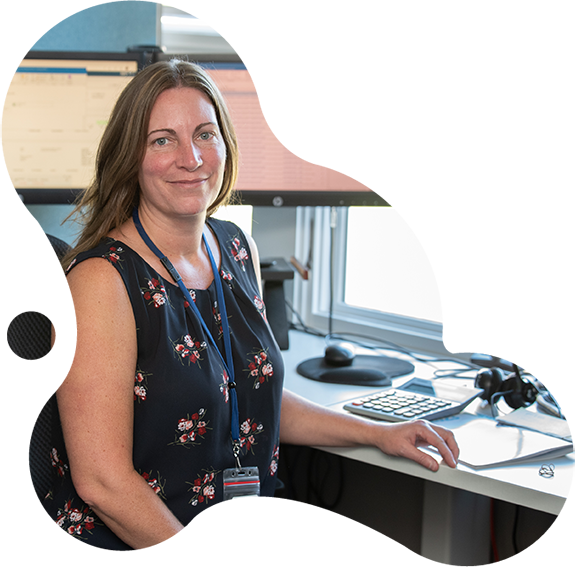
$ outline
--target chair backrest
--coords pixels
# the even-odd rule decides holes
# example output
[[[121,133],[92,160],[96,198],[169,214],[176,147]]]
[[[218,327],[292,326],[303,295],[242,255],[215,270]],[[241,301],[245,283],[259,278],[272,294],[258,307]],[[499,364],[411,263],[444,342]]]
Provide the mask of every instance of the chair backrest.
[[[36,514],[50,487],[50,462],[53,392],[53,381],[50,351],[50,324],[54,299],[53,284],[53,272],[56,264],[69,247],[66,243],[52,236],[30,229],[2,226],[0,230],[0,283],[2,290],[0,297],[0,555],[35,556],[32,544]]]

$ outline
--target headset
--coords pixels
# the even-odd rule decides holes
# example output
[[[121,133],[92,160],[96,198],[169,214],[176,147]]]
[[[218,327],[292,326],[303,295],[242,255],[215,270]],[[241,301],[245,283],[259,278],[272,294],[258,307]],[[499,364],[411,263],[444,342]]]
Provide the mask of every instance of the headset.
[[[506,376],[503,370],[497,367],[481,369],[477,374],[475,380],[475,387],[484,390],[480,397],[493,405],[499,397],[503,397],[508,406],[513,409],[531,406],[536,400],[539,392],[535,385],[521,375],[518,370],[514,373]]]
[[[536,402],[543,411],[564,419],[559,405],[547,389],[535,377],[532,381],[528,380],[517,365],[503,359],[487,355],[476,354],[471,356],[471,362],[476,365],[486,367],[479,370],[475,378],[475,387],[483,390],[480,398],[487,401],[492,407],[492,411],[499,398],[503,397],[508,406],[513,409],[528,407]]]

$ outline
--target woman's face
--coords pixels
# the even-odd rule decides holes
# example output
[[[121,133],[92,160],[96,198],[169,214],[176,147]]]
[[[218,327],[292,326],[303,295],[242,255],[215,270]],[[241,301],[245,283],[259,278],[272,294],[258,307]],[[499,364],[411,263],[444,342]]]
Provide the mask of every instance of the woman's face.
[[[226,158],[225,144],[219,128],[215,111],[208,97],[198,90],[186,87],[168,89],[161,93],[153,106],[148,126],[144,158],[139,168],[140,206],[148,209],[151,214],[178,215],[194,215],[203,214],[218,195],[222,184]]]

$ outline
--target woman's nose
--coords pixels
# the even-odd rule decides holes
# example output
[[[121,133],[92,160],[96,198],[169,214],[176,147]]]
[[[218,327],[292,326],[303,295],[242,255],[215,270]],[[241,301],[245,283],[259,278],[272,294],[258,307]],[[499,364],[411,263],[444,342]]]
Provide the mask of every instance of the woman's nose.
[[[192,171],[195,170],[201,166],[203,162],[201,158],[201,153],[198,147],[192,142],[186,144],[182,144],[179,148],[177,159],[177,165],[184,168]]]

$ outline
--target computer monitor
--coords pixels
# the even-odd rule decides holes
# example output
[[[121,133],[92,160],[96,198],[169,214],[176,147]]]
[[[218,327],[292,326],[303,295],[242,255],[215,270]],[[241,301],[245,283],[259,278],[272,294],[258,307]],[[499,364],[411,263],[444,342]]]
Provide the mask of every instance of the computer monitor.
[[[242,203],[261,206],[350,206],[354,205],[403,206],[403,136],[405,105],[405,56],[401,55],[206,55],[177,55],[160,54],[159,59],[178,57],[199,63],[210,73],[225,97],[238,135],[240,150],[240,167],[237,188]]]
[[[95,156],[102,133],[118,95],[138,70],[139,53],[125,53],[0,51],[0,203],[51,203],[55,204],[72,202],[79,193],[88,186],[93,177]]]

